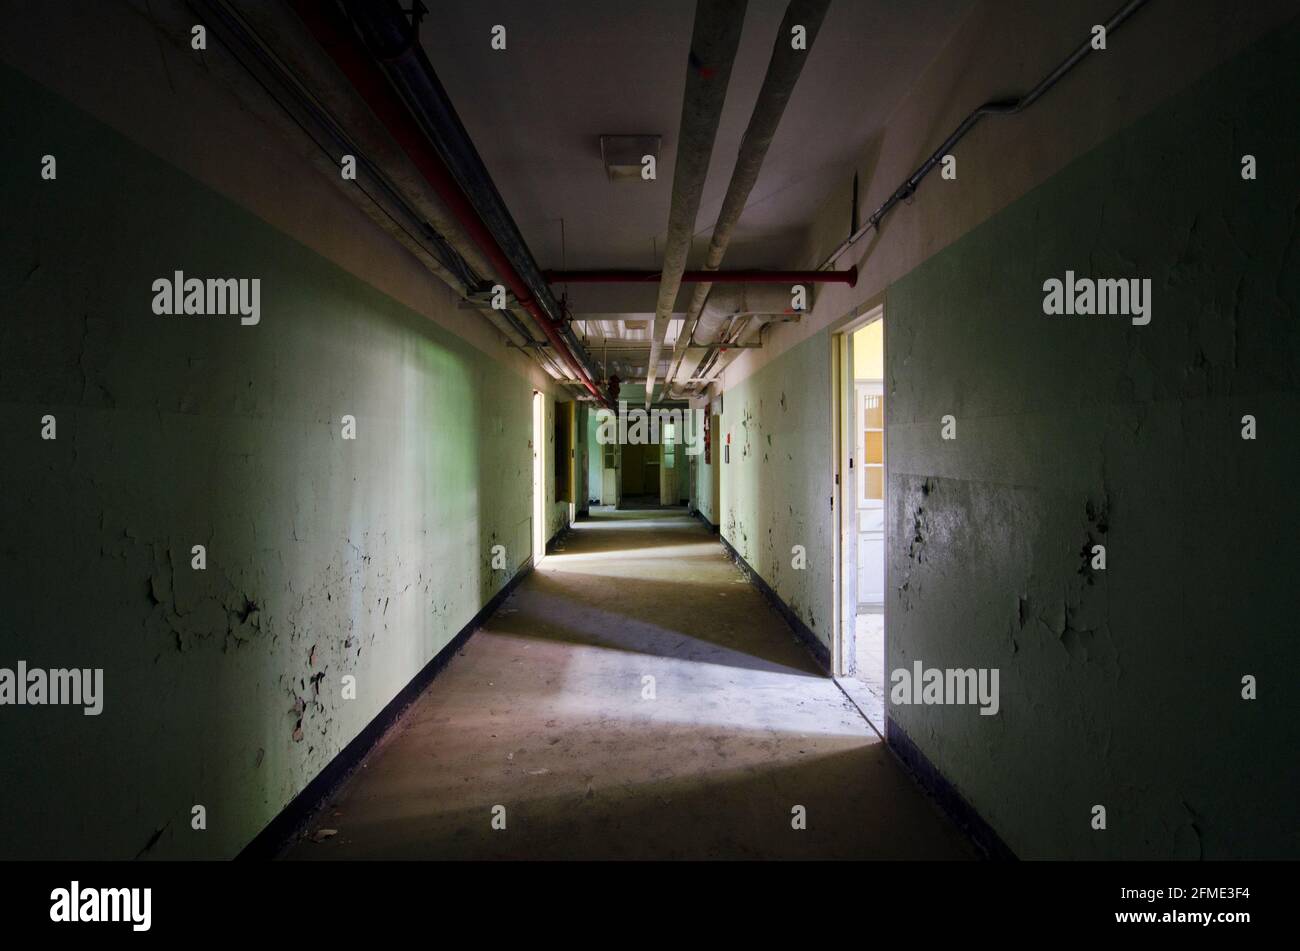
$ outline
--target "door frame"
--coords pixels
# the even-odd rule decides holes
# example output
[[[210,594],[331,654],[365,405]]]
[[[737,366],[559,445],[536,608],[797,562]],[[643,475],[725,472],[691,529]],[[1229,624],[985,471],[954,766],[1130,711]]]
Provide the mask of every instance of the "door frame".
[[[884,491],[884,444],[885,440],[883,412],[881,422],[881,498],[878,505],[865,503],[862,497],[866,489],[866,474],[870,464],[865,459],[867,446],[857,441],[865,435],[866,398],[871,395],[870,391],[879,388],[879,396],[883,399],[884,381],[858,377],[859,368],[854,365],[854,409],[856,425],[853,434],[856,457],[854,495],[857,520],[861,519],[864,510],[875,509],[880,510],[881,526],[879,538],[883,553],[885,504]],[[864,605],[877,603],[868,599],[861,586],[863,567],[860,561],[855,567],[858,587],[856,594],[858,610]],[[860,559],[864,535],[859,524],[856,536],[858,546],[855,550]],[[880,578],[880,605],[883,612],[884,594],[883,563]]]
[[[545,553],[545,447],[546,443],[545,422],[545,405],[543,393],[534,389],[532,397],[532,437],[533,455],[532,494],[533,499],[532,512],[532,562],[535,567],[540,563]]]
[[[567,472],[567,503],[565,513],[565,528],[572,526],[576,520],[581,503],[579,491],[577,449],[578,443],[577,433],[578,411],[578,401],[570,400],[558,405],[557,410],[566,413],[566,445],[563,449]],[[557,446],[557,452],[562,450]]]
[[[856,534],[857,527],[856,472],[851,463],[856,439],[854,424],[856,404],[852,335],[870,323],[884,319],[884,299],[873,299],[847,315],[832,329],[830,337],[832,368],[831,378],[832,436],[831,483],[833,522],[832,542],[834,569],[832,573],[833,611],[831,658],[832,676],[845,676],[855,643],[857,607]],[[885,649],[888,657],[889,621],[889,564],[890,542],[888,482],[889,420],[891,402],[885,395],[884,475],[883,504],[884,512],[885,589],[884,607]],[[888,344],[888,324],[882,332],[882,344],[887,362]]]

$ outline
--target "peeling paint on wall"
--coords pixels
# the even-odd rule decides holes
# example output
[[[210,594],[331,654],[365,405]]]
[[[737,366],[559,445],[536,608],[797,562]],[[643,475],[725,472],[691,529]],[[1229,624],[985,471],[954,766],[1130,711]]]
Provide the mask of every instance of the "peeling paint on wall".
[[[1239,417],[1252,410],[1280,424],[1300,411],[1300,334],[1296,322],[1296,249],[1300,140],[1294,123],[1276,122],[1277,98],[1298,84],[1296,28],[1267,40],[1075,164],[891,286],[885,308],[891,425],[888,433],[889,569],[894,599],[888,619],[888,669],[920,660],[931,667],[1000,667],[1003,706],[998,717],[970,717],[946,707],[894,707],[889,714],[1021,857],[1238,858],[1300,855],[1288,792],[1298,781],[1295,758],[1277,755],[1300,747],[1295,712],[1240,699],[1242,673],[1294,668],[1294,598],[1287,574],[1300,557],[1293,528],[1300,520],[1292,484],[1300,455],[1289,432],[1265,443],[1241,440]],[[1154,319],[1147,327],[1045,317],[1041,307],[1041,281],[1072,266],[1090,274],[1152,277],[1155,289]],[[1244,141],[1269,156],[1277,175],[1270,183],[1241,181],[1234,150]],[[1091,803],[1106,803],[1110,827],[1096,833],[1086,820]],[[958,440],[940,441],[938,420],[947,413],[961,420]],[[1106,548],[1105,569],[1093,566],[1096,545]]]
[[[11,781],[0,784],[8,834],[0,852],[9,857],[230,857],[256,835],[475,614],[529,556],[531,386],[479,350],[346,273],[6,68],[0,68],[0,120],[19,150],[96,156],[94,165],[61,163],[57,189],[33,175],[0,178],[7,225],[0,233],[0,291],[9,315],[0,325],[0,428],[7,450],[0,515],[6,526],[0,557],[6,592],[0,618],[7,656],[105,669],[104,714],[69,722],[59,709],[0,718]],[[245,275],[262,279],[262,320],[256,327],[151,313],[150,281],[179,267],[190,273]],[[195,802],[208,809],[208,831],[191,831],[189,816]],[[39,440],[40,416],[58,417],[58,440]],[[508,569],[491,569],[490,547],[506,546]],[[341,439],[342,415],[357,418],[357,439]],[[191,547],[206,548],[206,568],[191,567]],[[343,696],[344,676],[356,677],[356,700]],[[75,744],[49,742],[50,731],[77,738]]]
[[[830,482],[816,474],[829,468],[831,448],[827,411],[830,349],[827,334],[819,334],[725,393],[720,444],[732,432],[731,462],[722,462],[720,486],[723,536],[812,631],[829,646],[832,609],[832,560],[834,523],[829,505]],[[792,547],[801,544],[807,552],[807,568],[792,568]]]
[[[1000,669],[1000,714],[983,718],[965,706],[891,706],[890,716],[1019,856],[1026,858],[1294,858],[1300,851],[1292,799],[1300,780],[1300,715],[1282,682],[1272,704],[1240,699],[1241,674],[1295,669],[1293,565],[1300,563],[1299,443],[1292,437],[1300,395],[1300,129],[1276,118],[1294,111],[1300,29],[1293,24],[1194,85],[907,274],[887,293],[887,670],[910,665]],[[724,428],[736,442],[721,482],[724,537],[807,623],[831,615],[829,473],[829,348],[825,329],[777,356],[725,392]],[[1044,316],[1041,282],[1066,270],[1153,280],[1156,310],[1149,326]],[[1246,142],[1274,168],[1270,181],[1242,182],[1238,162]],[[1271,420],[1268,442],[1239,438],[1244,413]],[[809,572],[790,571],[781,553],[808,537]],[[1108,805],[1109,829],[1092,831],[1088,811],[1094,802]],[[957,441],[940,439],[940,419],[951,413],[960,421]],[[1104,571],[1083,557],[1097,543],[1107,547]]]

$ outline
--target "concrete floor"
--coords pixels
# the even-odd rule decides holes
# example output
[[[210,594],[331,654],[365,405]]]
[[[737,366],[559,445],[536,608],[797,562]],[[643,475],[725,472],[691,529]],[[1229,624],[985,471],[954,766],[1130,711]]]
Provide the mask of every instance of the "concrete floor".
[[[859,613],[855,620],[855,679],[861,680],[867,687],[880,696],[884,697],[885,687],[884,668],[885,664],[884,649],[884,618],[882,609],[872,609],[865,613]]]
[[[853,675],[839,678],[837,682],[879,734],[885,730],[885,701],[886,693],[885,674],[883,609],[873,608],[856,616],[854,645],[855,671]]]
[[[787,627],[726,557],[716,538],[681,511],[605,511],[580,523],[448,665],[285,855],[289,859],[437,859],[974,858],[973,848],[911,780],[832,681],[821,674]],[[791,829],[793,807],[806,807],[807,829]],[[506,830],[492,829],[492,809],[505,806]],[[654,700],[643,697],[647,677],[654,677]]]

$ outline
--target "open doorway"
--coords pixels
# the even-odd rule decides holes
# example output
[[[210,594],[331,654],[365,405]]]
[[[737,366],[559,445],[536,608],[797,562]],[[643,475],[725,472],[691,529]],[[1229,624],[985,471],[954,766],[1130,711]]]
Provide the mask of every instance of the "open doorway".
[[[620,445],[617,475],[619,488],[617,506],[622,509],[688,508],[691,490],[689,458],[686,452],[689,410],[678,405],[656,407],[648,417],[636,419],[628,425],[628,440]]]
[[[681,483],[679,467],[682,461],[682,457],[678,450],[679,435],[676,431],[676,423],[667,422],[661,427],[660,460],[659,472],[660,480],[660,493],[659,504],[665,506],[677,506],[682,504],[679,487]]]
[[[545,510],[544,449],[545,443],[544,420],[544,399],[540,392],[534,390],[532,401],[532,437],[531,441],[533,456],[532,489],[532,560],[535,567],[544,557],[545,546]]]
[[[619,502],[620,508],[654,508],[660,504],[661,490],[660,463],[660,446],[656,443],[630,443],[622,446],[621,487]]]
[[[563,505],[563,529],[571,526],[576,519],[578,496],[576,436],[577,426],[577,401],[557,401],[554,405],[554,431],[553,450],[555,501],[557,507]]]
[[[837,506],[839,512],[838,605],[838,642],[835,654],[835,674],[877,727],[883,729],[883,706],[887,681],[885,670],[886,450],[886,414],[884,376],[884,308],[877,307],[837,335]]]

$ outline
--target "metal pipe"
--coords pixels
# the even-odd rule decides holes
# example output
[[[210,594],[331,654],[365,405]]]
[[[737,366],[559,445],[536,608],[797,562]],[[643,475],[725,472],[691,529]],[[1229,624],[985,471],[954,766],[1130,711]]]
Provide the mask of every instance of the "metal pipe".
[[[759,284],[806,284],[829,283],[855,285],[858,274],[857,267],[844,270],[733,270],[729,271],[689,270],[683,271],[680,283]],[[606,270],[548,270],[543,272],[546,280],[553,284],[567,283],[607,284],[660,283],[663,271],[626,269]]]
[[[757,181],[767,153],[813,46],[830,4],[830,0],[790,0],[777,34],[767,68],[738,151],[729,184],[712,233],[704,270],[715,271],[720,268],[731,238]],[[697,283],[687,309],[682,332],[679,336],[664,381],[666,387],[671,388],[686,359],[689,344],[694,341],[696,329],[713,285],[711,281]],[[806,41],[801,49],[795,49],[789,37],[799,27],[804,28]],[[693,375],[694,367],[686,374]]]
[[[706,386],[710,385],[737,356],[734,351],[751,348],[762,349],[764,333],[776,322],[783,319],[774,315],[750,315],[750,319],[758,321],[754,326],[748,325],[728,330],[729,339],[725,339],[710,347],[689,378],[693,382],[699,382]],[[752,330],[757,336],[746,343],[741,343],[742,338],[749,335]]]
[[[689,347],[708,347],[718,344],[723,338],[723,325],[729,322],[734,326],[736,317],[756,315],[790,315],[800,313],[793,308],[789,293],[785,289],[769,285],[727,285],[717,289],[708,296],[691,333],[700,337],[678,338],[678,349],[684,351]],[[688,333],[684,327],[681,334]],[[688,375],[693,375],[695,366]]]
[[[359,30],[372,55],[381,63],[384,72],[401,94],[412,115],[509,264],[508,272],[498,274],[528,311],[538,318],[549,337],[553,330],[563,339],[577,376],[599,398],[584,348],[566,325],[563,313],[545,281],[528,247],[416,36],[417,24],[409,23],[396,0],[345,0],[345,9]]]
[[[927,159],[852,235],[827,257],[820,267],[827,268],[870,230],[877,227],[880,221],[897,203],[910,197],[924,178],[974,125],[985,115],[1014,115],[1024,111],[1041,97],[1092,51],[1091,36],[1028,92],[1017,99],[988,101],[969,115]],[[719,349],[708,356],[696,370],[695,378],[704,380],[706,385],[715,381],[733,358]],[[1108,36],[1148,0],[1129,0],[1104,25]],[[759,332],[761,336],[766,327],[761,327]]]
[[[700,203],[747,7],[747,0],[697,0],[682,106],[662,275],[651,331],[652,347],[646,376],[645,404],[648,408],[653,397],[659,357],[691,247]]]
[[[1023,112],[1054,86],[1064,76],[1093,51],[1091,34],[1063,61],[1027,93],[1016,99],[992,100],[985,103],[969,114],[945,141],[872,214],[862,226],[843,242],[826,258],[821,267],[828,267],[867,233],[878,226],[879,222],[899,202],[911,197],[923,179],[984,116],[1009,116]],[[1107,37],[1143,5],[1148,0],[1128,0],[1104,25]]]
[[[293,129],[315,144],[331,163],[337,165],[341,155],[353,155],[357,162],[355,190],[373,205],[372,217],[412,251],[423,264],[459,296],[480,283],[477,269],[485,271],[484,262],[466,260],[462,254],[466,243],[458,225],[444,212],[425,200],[423,210],[412,206],[410,195],[404,193],[354,141],[342,124],[280,57],[280,52],[274,49],[241,12],[230,6],[227,0],[188,0],[189,7],[200,16],[257,88],[281,109]],[[510,344],[533,342],[532,334],[514,313],[477,307]]]
[[[526,285],[419,126],[370,55],[338,16],[332,4],[321,4],[308,0],[289,0],[292,7],[313,35],[355,87],[492,266],[501,281],[509,287],[581,381],[598,401],[607,402],[558,330],[557,323],[541,310],[530,295]]]
[[[612,355],[639,355],[643,357],[648,354],[648,341],[647,346],[635,347],[610,347],[607,352]],[[717,345],[723,349],[761,349],[761,344],[757,342],[736,343],[732,342]],[[770,317],[765,315],[764,324],[772,320],[779,320],[782,318]],[[547,344],[541,344],[542,352],[546,352]],[[516,349],[527,350],[527,347],[515,347]],[[619,359],[628,359],[624,356]]]

